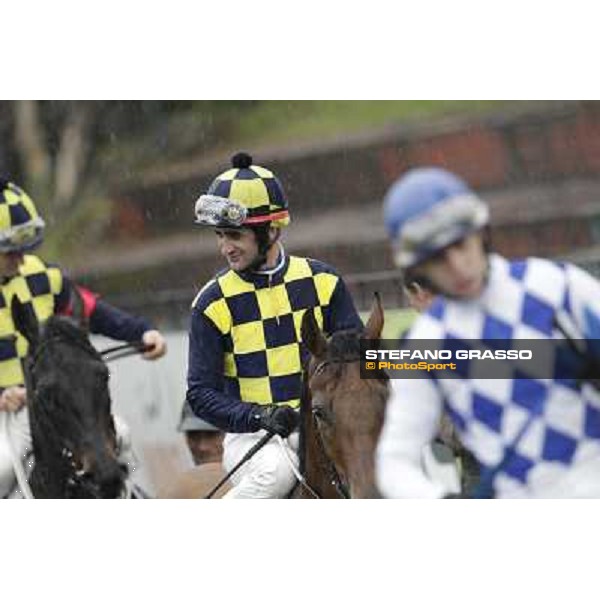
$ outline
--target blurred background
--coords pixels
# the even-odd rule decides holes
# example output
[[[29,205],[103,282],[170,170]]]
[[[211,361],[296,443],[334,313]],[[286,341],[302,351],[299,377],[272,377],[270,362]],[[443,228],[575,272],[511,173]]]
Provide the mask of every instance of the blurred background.
[[[211,233],[193,226],[193,203],[216,175],[229,166],[230,155],[242,149],[279,176],[288,194],[293,223],[283,237],[288,251],[325,260],[342,272],[360,309],[367,310],[375,289],[383,295],[387,318],[385,336],[392,337],[410,321],[397,275],[393,270],[381,218],[381,202],[386,189],[405,169],[419,165],[442,165],[465,177],[491,205],[494,247],[508,257],[535,255],[569,259],[598,275],[600,271],[600,103],[569,101],[258,101],[0,101],[0,172],[26,189],[37,204],[48,225],[48,237],[39,255],[62,265],[74,278],[120,307],[148,316],[169,335],[170,349],[166,359],[150,365],[132,357],[113,365],[113,393],[117,411],[130,423],[140,460],[139,481],[155,492],[192,463],[176,427],[185,391],[186,335],[190,301],[221,264]]]

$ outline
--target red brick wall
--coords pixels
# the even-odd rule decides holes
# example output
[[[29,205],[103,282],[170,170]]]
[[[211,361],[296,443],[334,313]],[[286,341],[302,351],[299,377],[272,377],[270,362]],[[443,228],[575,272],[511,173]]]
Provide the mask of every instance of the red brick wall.
[[[421,133],[418,128],[411,129],[409,133],[393,132],[359,145],[347,144],[323,152],[317,143],[313,152],[287,159],[278,154],[264,156],[256,155],[255,159],[273,169],[282,180],[287,191],[293,214],[313,213],[317,210],[349,205],[370,207],[379,204],[391,182],[408,168],[421,165],[440,165],[455,171],[481,190],[500,189],[522,184],[551,181],[574,177],[600,177],[600,103],[573,102],[550,105],[541,112],[516,116],[498,115],[447,123],[437,128],[428,123]],[[158,234],[170,231],[189,231],[194,199],[205,190],[216,173],[198,173],[197,177],[142,189],[136,189],[118,192],[127,202],[127,218],[115,218],[113,228],[115,233],[135,220],[135,235]],[[135,219],[131,212],[137,211],[139,219]]]

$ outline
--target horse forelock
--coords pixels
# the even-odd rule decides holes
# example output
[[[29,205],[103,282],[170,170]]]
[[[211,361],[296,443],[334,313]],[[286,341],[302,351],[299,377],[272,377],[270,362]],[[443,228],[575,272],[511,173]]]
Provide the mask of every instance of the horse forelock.
[[[61,341],[79,348],[86,351],[99,360],[101,360],[100,356],[94,348],[89,340],[88,334],[76,324],[74,320],[69,317],[56,315],[50,317],[43,326],[41,335],[40,346],[50,345],[50,344]]]
[[[383,370],[377,378],[369,379],[360,376],[360,344],[362,335],[360,331],[352,329],[335,332],[328,340],[327,359],[330,363],[319,377],[317,403],[327,408],[334,417],[340,430],[347,434],[354,435],[374,431],[378,434],[383,418],[389,392],[389,378]]]
[[[334,332],[328,341],[328,358],[333,361],[346,362],[357,361],[360,357],[360,342],[361,338],[359,330],[354,329],[350,329]]]

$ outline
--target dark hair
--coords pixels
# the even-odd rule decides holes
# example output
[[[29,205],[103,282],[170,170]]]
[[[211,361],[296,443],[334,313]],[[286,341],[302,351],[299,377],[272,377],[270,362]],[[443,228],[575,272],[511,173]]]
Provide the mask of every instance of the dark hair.
[[[410,270],[404,272],[403,278],[402,285],[411,291],[415,291],[414,288],[415,285],[427,290],[430,290],[431,285],[427,278],[423,276],[414,275]]]

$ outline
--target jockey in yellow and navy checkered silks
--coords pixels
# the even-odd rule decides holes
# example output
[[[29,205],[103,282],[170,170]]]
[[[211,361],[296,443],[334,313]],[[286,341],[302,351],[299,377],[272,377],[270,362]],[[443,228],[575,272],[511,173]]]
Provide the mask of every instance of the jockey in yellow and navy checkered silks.
[[[31,304],[39,322],[43,322],[55,313],[63,287],[63,277],[60,269],[54,266],[48,266],[40,259],[33,255],[26,255],[18,277],[13,277],[2,285],[2,292],[0,296],[0,388],[4,388],[25,383],[21,361],[26,356],[28,348],[27,341],[15,329],[10,313],[12,300],[16,296],[23,304]]]
[[[287,255],[280,243],[278,248],[267,248],[276,258],[275,266],[266,270],[257,264],[241,271],[228,268],[216,275],[199,293],[193,303],[190,336],[187,401],[197,416],[226,431],[241,433],[257,431],[256,406],[277,405],[299,406],[303,369],[307,356],[301,338],[301,320],[306,309],[314,310],[318,324],[327,335],[342,329],[362,329],[362,323],[342,279],[331,266],[313,259]],[[279,228],[289,223],[288,206],[280,183],[270,170],[252,164],[247,154],[234,158],[234,167],[216,178],[206,194],[197,199],[195,211],[197,223],[227,230],[265,225]]]
[[[23,304],[31,305],[39,322],[43,323],[53,314],[68,313],[73,285],[58,266],[49,264],[29,252],[41,244],[43,239],[44,223],[30,197],[16,185],[0,178],[0,391],[5,388],[24,384],[22,361],[28,350],[27,340],[16,330],[11,313],[11,304],[15,297]],[[78,286],[78,290],[83,297],[86,313],[90,321],[90,331],[125,341],[138,341],[151,326],[145,319],[128,315],[104,302],[87,290]]]

